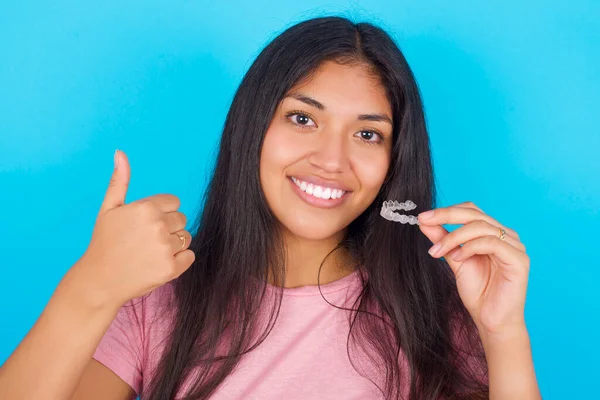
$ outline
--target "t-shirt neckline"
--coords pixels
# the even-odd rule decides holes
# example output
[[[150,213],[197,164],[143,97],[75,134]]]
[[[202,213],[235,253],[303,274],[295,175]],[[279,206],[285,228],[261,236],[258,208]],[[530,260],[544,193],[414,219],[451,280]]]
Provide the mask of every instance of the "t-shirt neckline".
[[[304,296],[317,295],[336,292],[348,288],[355,280],[358,281],[358,268],[348,275],[335,281],[324,284],[316,285],[308,285],[291,288],[283,288],[283,296],[291,295],[294,296],[300,295]],[[280,290],[282,289],[267,282],[266,285],[268,290]]]

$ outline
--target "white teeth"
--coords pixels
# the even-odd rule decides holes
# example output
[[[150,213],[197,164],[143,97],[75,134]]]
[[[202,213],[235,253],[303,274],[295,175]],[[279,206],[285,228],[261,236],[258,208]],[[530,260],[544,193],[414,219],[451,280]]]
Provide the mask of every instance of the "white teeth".
[[[313,189],[313,194],[315,197],[322,198],[323,188],[319,186],[315,186],[314,191]]]
[[[296,178],[292,177],[292,181],[303,191],[318,198],[326,199],[337,199],[342,197],[345,193],[345,191],[338,189],[323,187],[302,181]]]

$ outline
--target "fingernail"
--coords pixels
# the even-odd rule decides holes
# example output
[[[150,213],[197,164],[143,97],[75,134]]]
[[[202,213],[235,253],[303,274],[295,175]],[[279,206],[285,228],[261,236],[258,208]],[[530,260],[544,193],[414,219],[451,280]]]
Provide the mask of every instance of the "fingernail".
[[[118,155],[119,151],[118,148],[116,151],[115,149],[114,158],[114,167],[115,169],[118,168],[118,157],[119,159]]]
[[[428,250],[429,254],[433,256],[434,254],[438,252],[438,250],[442,247],[441,243],[438,243],[434,245]]]
[[[421,219],[426,219],[431,218],[434,214],[435,213],[434,210],[428,210],[430,211],[423,212],[419,214],[418,213],[418,217],[423,218]]]

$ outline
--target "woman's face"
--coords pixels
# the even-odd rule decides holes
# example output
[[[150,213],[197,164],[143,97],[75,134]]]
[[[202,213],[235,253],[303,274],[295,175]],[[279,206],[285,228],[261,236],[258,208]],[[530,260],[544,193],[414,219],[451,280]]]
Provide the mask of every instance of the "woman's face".
[[[282,225],[296,237],[314,240],[328,239],[343,234],[345,228],[369,206],[377,195],[386,176],[390,162],[392,143],[392,111],[383,86],[363,65],[342,65],[332,62],[325,62],[310,79],[292,88],[279,105],[267,131],[261,152],[260,167],[261,185],[270,208]]]

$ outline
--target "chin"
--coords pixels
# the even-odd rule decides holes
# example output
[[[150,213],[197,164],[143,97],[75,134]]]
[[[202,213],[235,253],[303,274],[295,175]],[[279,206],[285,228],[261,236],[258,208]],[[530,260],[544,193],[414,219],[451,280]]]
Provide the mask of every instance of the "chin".
[[[285,223],[283,224],[287,232],[291,234],[292,236],[306,240],[318,241],[330,239],[336,236],[341,236],[341,232],[344,228],[341,226],[326,223],[322,221],[314,223],[309,221],[305,223],[300,223],[297,221],[290,223]]]

